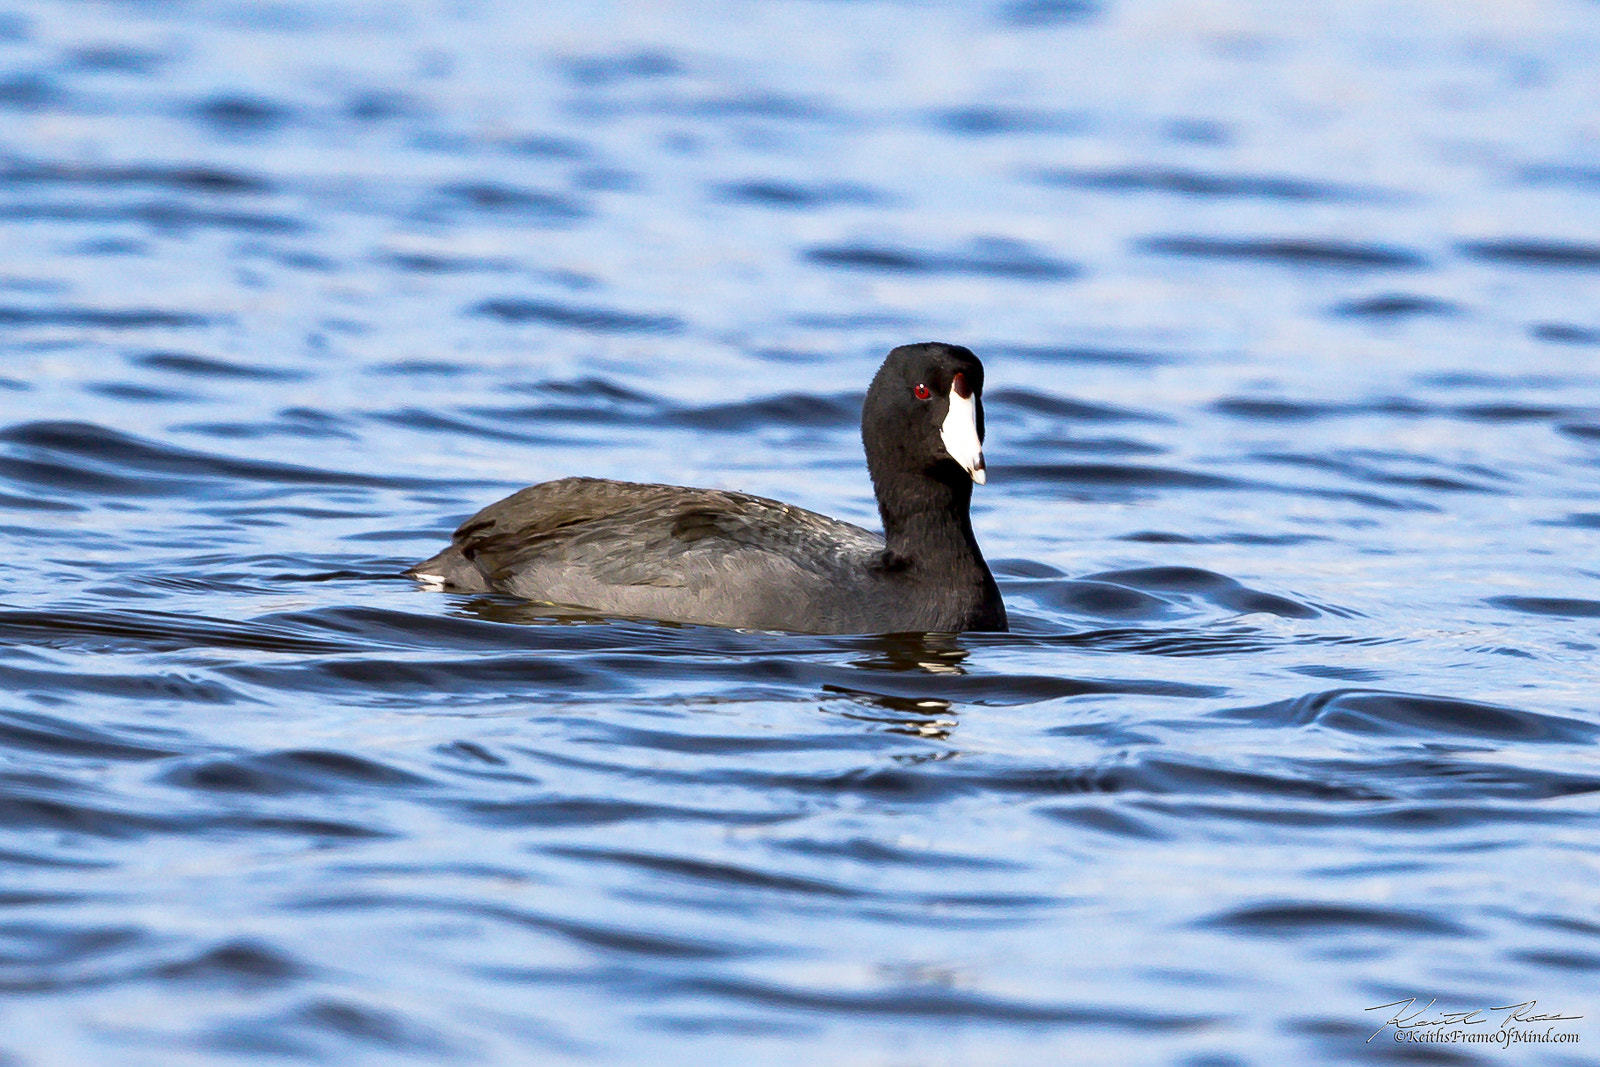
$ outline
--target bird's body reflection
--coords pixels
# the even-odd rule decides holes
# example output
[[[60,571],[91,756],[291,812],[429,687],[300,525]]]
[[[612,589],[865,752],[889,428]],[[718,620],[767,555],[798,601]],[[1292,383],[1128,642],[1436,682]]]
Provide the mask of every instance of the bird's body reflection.
[[[451,614],[505,626],[574,627],[573,638],[593,635],[586,643],[597,651],[616,643],[608,624],[632,624],[676,635],[671,652],[689,671],[694,649],[683,646],[703,639],[705,654],[789,658],[797,671],[806,672],[807,665],[831,679],[821,681],[820,690],[831,698],[842,698],[852,705],[851,711],[832,710],[846,718],[877,724],[893,732],[929,739],[948,740],[958,723],[953,702],[940,694],[935,678],[965,676],[969,650],[958,633],[899,633],[844,637],[804,637],[710,628],[666,621],[621,619],[563,605],[542,604],[500,594],[486,594],[462,599]],[[845,659],[832,669],[817,664],[820,652],[824,660],[841,653]],[[895,681],[875,686],[873,676],[888,673]],[[952,752],[928,754],[928,758],[947,758]],[[838,667],[847,667],[842,679]]]

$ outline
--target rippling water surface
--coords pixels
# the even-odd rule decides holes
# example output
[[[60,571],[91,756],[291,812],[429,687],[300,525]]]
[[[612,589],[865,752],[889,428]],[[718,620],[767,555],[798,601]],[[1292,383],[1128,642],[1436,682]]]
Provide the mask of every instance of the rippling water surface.
[[[35,1065],[249,1061],[965,1064],[1592,1063],[1600,1013],[1600,704],[1600,8],[1578,0],[1493,4],[999,2],[0,4],[0,963],[0,1063]],[[398,575],[476,508],[526,483],[575,473],[746,489],[875,526],[855,425],[864,384],[889,346],[927,338],[969,344],[987,360],[990,474],[973,519],[1011,609],[1011,635],[809,637],[551,616],[509,598],[428,594]],[[1368,1008],[1415,995],[1452,1010],[1539,1000],[1581,1044],[1502,1048],[1397,1045]]]

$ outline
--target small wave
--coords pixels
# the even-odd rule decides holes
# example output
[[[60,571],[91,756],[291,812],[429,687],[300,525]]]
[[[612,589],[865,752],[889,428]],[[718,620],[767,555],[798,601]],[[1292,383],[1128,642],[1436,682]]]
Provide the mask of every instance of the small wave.
[[[582,55],[565,58],[561,64],[568,77],[577,84],[588,87],[604,87],[632,81],[666,79],[682,75],[686,69],[683,63],[670,52],[659,48],[619,53]]]
[[[511,154],[534,158],[560,160],[581,160],[591,155],[589,147],[580,139],[556,134],[526,134],[516,136],[503,142],[503,150]]]
[[[116,73],[142,77],[155,76],[170,59],[168,54],[151,49],[113,44],[92,44],[73,48],[67,57],[71,65],[79,70]],[[4,33],[0,31],[0,39],[4,39]]]
[[[653,875],[666,876],[684,880],[835,898],[852,898],[864,895],[859,889],[817,879],[797,877],[725,862],[716,863],[669,855],[567,846],[552,850],[556,854],[617,864],[647,871]]]
[[[355,92],[346,98],[343,108],[344,115],[353,120],[364,123],[391,122],[401,120],[414,120],[428,114],[430,110],[420,98],[408,92],[392,89],[368,89]]]
[[[1073,615],[1112,619],[1161,619],[1177,613],[1178,605],[1173,601],[1116,583],[1087,580],[1019,581],[1005,581],[1002,587],[1009,603],[1014,596],[1031,600],[1037,604]]]
[[[135,365],[173,373],[178,375],[205,379],[271,381],[300,381],[310,377],[309,372],[244,364],[228,360],[179,352],[162,351],[150,353],[131,359]]]
[[[1169,422],[1167,418],[1155,413],[1092,403],[1019,387],[1002,387],[986,393],[985,406],[988,411],[997,412],[1009,408],[1015,408],[1031,413],[1059,419],[1093,422],[1123,422],[1128,421],[1158,423]]]
[[[260,990],[283,987],[311,976],[311,969],[278,948],[262,941],[234,938],[196,948],[181,958],[164,962],[151,968],[151,975],[164,981],[193,984],[201,989],[214,990],[219,987],[252,990]]]
[[[191,402],[199,399],[198,394],[186,391],[162,388],[126,382],[91,382],[84,386],[85,391],[114,399],[142,403],[178,403]]]
[[[18,610],[0,612],[0,636],[23,645],[97,652],[173,651],[190,648],[235,648],[310,654],[353,651],[360,647],[341,642],[302,637],[268,626],[173,613],[146,611],[41,612]]]
[[[1354,269],[1419,269],[1429,265],[1428,259],[1420,253],[1395,246],[1314,239],[1284,238],[1219,238],[1192,236],[1160,236],[1143,239],[1138,246],[1143,250],[1162,254],[1210,258],[1250,260],[1296,266]]]
[[[685,324],[676,316],[643,314],[598,307],[573,305],[557,301],[499,298],[485,301],[474,306],[471,313],[492,317],[513,324],[534,323],[595,333],[675,334],[681,331]]]
[[[1579,187],[1600,187],[1600,167],[1585,166],[1555,163],[1544,163],[1524,167],[1521,172],[1522,178],[1530,184],[1571,185]]]
[[[816,329],[851,331],[913,325],[917,319],[900,313],[881,311],[830,313],[813,313],[794,316],[794,325]]]
[[[769,1009],[781,1009],[857,1018],[884,1017],[958,1021],[1074,1025],[1144,1034],[1153,1032],[1194,1031],[1206,1029],[1218,1021],[1211,1015],[1154,1012],[1146,1009],[1033,1003],[1017,997],[999,997],[957,989],[928,986],[880,993],[845,989],[807,987],[733,978],[720,979],[706,978],[687,981],[686,986],[697,993],[751,1003]],[[911,901],[926,908],[935,901]]]
[[[520,219],[559,223],[570,223],[586,218],[591,214],[587,207],[564,195],[541,190],[525,189],[497,183],[477,182],[444,185],[434,191],[434,200],[425,210],[431,213],[451,209],[472,211],[490,215],[510,215]]]
[[[209,165],[124,164],[120,165],[71,162],[12,160],[0,166],[0,185],[81,185],[113,187],[148,186],[186,192],[260,195],[274,191],[275,183],[256,174]]]
[[[1086,463],[1074,464],[1051,463],[1047,464],[1006,464],[989,466],[996,477],[1020,482],[1085,487],[1153,487],[1183,489],[1234,489],[1246,487],[1249,483],[1231,477],[1173,468],[1128,464]]]
[[[12,711],[0,713],[0,747],[69,758],[143,761],[161,759],[177,754],[183,748],[176,737],[164,737],[165,744],[154,744],[155,738],[145,734],[115,731],[41,713]],[[7,680],[11,686],[24,680],[13,677]],[[58,688],[52,684],[39,687],[45,690]]]
[[[1104,169],[1058,169],[1041,172],[1037,178],[1046,185],[1118,192],[1157,192],[1199,197],[1268,199],[1295,202],[1373,200],[1384,198],[1378,190],[1361,190],[1322,181],[1265,175],[1222,175],[1190,170],[1135,166]]]
[[[852,183],[806,184],[774,180],[753,180],[719,186],[717,192],[720,198],[772,208],[807,209],[839,204],[868,205],[884,203],[888,199],[885,195],[866,186]]]
[[[932,124],[938,128],[964,136],[992,136],[1014,134],[1057,133],[1078,131],[1087,128],[1087,121],[1081,116],[1068,113],[987,105],[975,105],[937,111],[931,117]]]
[[[273,998],[274,1007],[252,1016],[231,1018],[204,1034],[203,1047],[228,1055],[258,1057],[263,1055],[286,1058],[327,1058],[355,1045],[367,1049],[382,1050],[387,1054],[458,1058],[465,1050],[412,1014],[400,1014],[385,1006],[364,1003],[346,996],[321,995],[297,998],[298,1006],[287,1010],[276,1007],[280,998]]]
[[[23,326],[52,325],[94,327],[116,329],[144,329],[189,328],[207,325],[212,321],[210,317],[192,312],[142,308],[124,309],[85,307],[30,307],[0,306],[0,326]]]
[[[1339,450],[1327,454],[1311,455],[1278,452],[1258,453],[1252,458],[1265,463],[1281,464],[1300,469],[1340,475],[1365,484],[1448,493],[1504,494],[1514,481],[1510,475],[1473,464],[1450,464],[1412,455],[1376,453],[1365,450]],[[1377,495],[1341,493],[1349,498],[1387,509],[1429,509],[1435,506],[1420,500],[1388,500]],[[1289,491],[1318,495],[1341,492],[1298,487]]]
[[[671,423],[691,428],[719,432],[742,432],[769,426],[785,426],[801,428],[839,428],[856,426],[860,418],[860,397],[854,393],[826,395],[791,393],[744,402],[683,409],[671,412],[668,417]]]
[[[1076,277],[1081,271],[1075,265],[1037,251],[1023,242],[999,238],[979,238],[962,248],[945,251],[928,251],[882,244],[854,244],[815,247],[805,253],[806,260],[833,268],[912,274],[971,274],[1037,281],[1060,281]]]
[[[501,418],[513,414],[508,412],[495,412],[492,421],[467,419],[449,416],[429,409],[408,408],[398,411],[373,413],[370,417],[377,421],[413,430],[442,433],[454,437],[475,437],[488,440],[535,444],[547,439],[539,436],[510,430],[501,424]],[[568,410],[560,412],[559,416],[562,420],[581,417],[579,412]],[[519,418],[528,418],[530,413],[522,411]]]
[[[1338,317],[1377,320],[1396,320],[1421,316],[1454,316],[1463,314],[1464,308],[1456,303],[1438,298],[1409,294],[1389,293],[1348,301],[1335,306],[1331,312]]]
[[[0,458],[0,475],[42,487],[116,495],[147,496],[189,492],[197,479],[239,480],[294,485],[397,487],[420,484],[411,479],[376,476],[210,454],[152,442],[90,423],[34,422],[0,430],[0,443],[16,446],[16,455]]]
[[[1492,605],[1530,614],[1571,618],[1600,617],[1600,601],[1573,598],[1517,596],[1495,596],[1485,598],[1485,602]]]
[[[446,254],[437,252],[391,252],[378,257],[379,261],[406,271],[422,274],[442,274],[480,272],[509,272],[517,267],[511,259]]]
[[[997,16],[1004,23],[1021,29],[1041,29],[1079,22],[1093,18],[1101,12],[1101,5],[1091,0],[1011,0],[998,9]]]
[[[66,202],[57,201],[33,203],[15,201],[0,203],[0,219],[48,222],[92,222],[97,223],[138,222],[162,231],[184,231],[196,229],[217,229],[242,233],[284,235],[303,233],[312,228],[304,220],[290,216],[203,206],[181,201],[158,200],[144,203]]]
[[[1600,246],[1569,241],[1515,238],[1501,240],[1466,242],[1460,246],[1461,253],[1481,260],[1525,266],[1573,269],[1600,269]]]
[[[1319,617],[1322,613],[1309,606],[1278,595],[1252,589],[1231,578],[1198,568],[1178,566],[1155,566],[1103,572],[1086,576],[1085,580],[1111,584],[1149,592],[1194,596],[1213,605],[1243,614],[1264,613],[1287,618],[1307,619]]]
[[[65,99],[65,94],[55,79],[35,71],[21,71],[0,78],[0,108],[12,109],[22,111],[38,111],[61,106]]]
[[[594,119],[649,113],[682,117],[697,120],[733,120],[758,119],[776,123],[793,123],[846,125],[851,122],[850,115],[833,107],[822,95],[805,95],[758,89],[722,93],[690,94],[666,91],[644,99],[625,99],[620,96],[588,96],[573,104],[573,111],[581,117]]]
[[[1600,345],[1600,329],[1584,327],[1568,323],[1539,323],[1530,327],[1530,334],[1538,340],[1561,344],[1584,345]]]
[[[357,435],[349,420],[320,411],[305,408],[291,407],[278,412],[274,419],[257,422],[216,422],[181,424],[173,427],[174,432],[191,432],[222,439],[257,439],[277,436],[307,440],[355,440]]]
[[[259,134],[274,131],[292,121],[296,116],[296,109],[288,105],[259,96],[230,94],[216,96],[194,105],[191,111],[194,117],[217,132],[227,134]]]
[[[234,756],[185,760],[165,769],[159,778],[174,787],[213,793],[243,793],[272,796],[306,793],[336,793],[351,795],[366,787],[388,790],[428,785],[426,777],[349,753],[321,750],[282,750]]]
[[[1600,726],[1571,718],[1453,698],[1359,689],[1336,689],[1256,707],[1218,713],[1225,717],[1290,725],[1318,725],[1354,734],[1378,736],[1464,737],[1506,741],[1593,744],[1600,735]]]
[[[1425,911],[1389,907],[1340,904],[1318,904],[1298,902],[1272,902],[1233,909],[1201,921],[1201,925],[1263,937],[1286,938],[1316,938],[1363,933],[1393,935],[1441,937],[1463,937],[1471,935],[1471,930],[1455,922]]]
[[[1307,420],[1338,416],[1360,416],[1376,414],[1391,416],[1419,416],[1433,413],[1430,406],[1406,397],[1377,397],[1357,402],[1340,403],[1296,400],[1282,397],[1249,397],[1234,396],[1221,398],[1212,405],[1213,410],[1232,416],[1265,420]]]
[[[1045,364],[1058,363],[1137,367],[1152,367],[1176,362],[1175,357],[1165,354],[1125,349],[1070,345],[1024,345],[999,343],[985,345],[984,359],[1014,359]]]

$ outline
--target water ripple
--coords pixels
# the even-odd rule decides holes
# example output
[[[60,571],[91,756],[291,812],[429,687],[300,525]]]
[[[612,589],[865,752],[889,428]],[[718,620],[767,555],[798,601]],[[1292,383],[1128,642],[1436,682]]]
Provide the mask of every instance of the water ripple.
[[[1308,267],[1330,267],[1352,269],[1416,269],[1428,266],[1428,259],[1419,253],[1399,247],[1302,238],[1219,238],[1195,236],[1162,236],[1146,238],[1139,244],[1143,250],[1167,255],[1248,260]]]

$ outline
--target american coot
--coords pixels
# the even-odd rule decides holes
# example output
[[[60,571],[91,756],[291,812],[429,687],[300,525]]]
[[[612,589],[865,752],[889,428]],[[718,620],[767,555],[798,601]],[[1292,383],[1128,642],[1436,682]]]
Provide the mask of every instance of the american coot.
[[[736,492],[570,477],[525,488],[475,514],[455,532],[450,547],[406,572],[431,585],[458,592],[506,592],[540,602],[609,614],[755,629],[829,633],[1007,630],[1004,604],[973,534],[968,514],[973,482],[984,483],[982,364],[968,348],[938,342],[895,347],[873,379],[863,407],[861,435],[885,533],[882,538],[862,528],[769,499]]]

